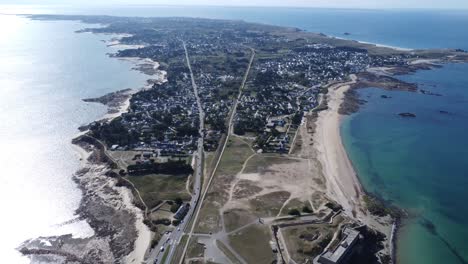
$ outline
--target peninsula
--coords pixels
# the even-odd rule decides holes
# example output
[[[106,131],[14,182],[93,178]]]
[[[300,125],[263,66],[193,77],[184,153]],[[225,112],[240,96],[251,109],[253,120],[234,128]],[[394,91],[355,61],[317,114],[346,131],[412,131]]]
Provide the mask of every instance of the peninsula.
[[[400,213],[364,191],[341,142],[339,130],[341,116],[355,112],[363,102],[354,91],[359,88],[374,87],[390,90],[419,91],[417,85],[403,82],[391,76],[429,69],[444,62],[468,62],[468,53],[460,50],[402,50],[330,37],[297,29],[238,21],[191,18],[151,18],[88,16],[34,15],[31,19],[52,20],[78,20],[86,23],[104,25],[78,31],[119,35],[112,44],[125,47],[111,56],[136,61],[136,68],[149,75],[148,85],[137,92],[125,90],[85,101],[109,104],[111,116],[83,127],[84,133],[72,142],[81,147],[85,166],[74,177],[83,191],[83,200],[77,214],[88,221],[95,232],[95,236],[84,239],[75,239],[69,236],[41,238],[25,242],[19,249],[22,253],[45,262],[86,263],[345,263],[393,263],[393,235]]]

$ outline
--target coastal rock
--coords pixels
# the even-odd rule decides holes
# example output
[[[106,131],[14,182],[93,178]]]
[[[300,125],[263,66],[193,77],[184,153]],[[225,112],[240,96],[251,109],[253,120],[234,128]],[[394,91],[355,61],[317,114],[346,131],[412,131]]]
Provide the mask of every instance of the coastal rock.
[[[125,195],[126,189],[118,186],[116,179],[108,176],[109,169],[106,163],[99,162],[95,164],[89,162],[75,174],[74,179],[83,193],[83,197],[77,212],[79,219],[85,219],[93,230],[95,235],[85,238],[74,238],[70,235],[42,237],[24,242],[18,250],[33,261],[44,263],[121,263],[134,250],[135,242],[138,236],[136,225],[138,209],[128,200],[131,195]],[[74,142],[81,146],[88,144],[78,139]],[[93,149],[89,147],[84,150]]]
[[[442,96],[442,94],[432,92],[427,90],[422,89],[418,90],[421,91],[419,92],[425,95],[438,96]]]
[[[362,72],[357,74],[358,79],[356,83],[350,86],[355,89],[372,87],[379,88],[392,91],[394,90],[401,91],[408,91],[413,92],[417,91],[417,84],[405,82],[390,76],[385,75],[381,75],[369,72]]]
[[[120,106],[121,103],[129,98],[131,90],[132,89],[128,88],[126,89],[125,89],[114,92],[109,93],[103,96],[97,98],[93,98],[83,99],[84,102],[90,102],[99,103],[112,107]]]
[[[365,104],[368,101],[361,99],[360,99],[358,94],[355,90],[351,89],[349,89],[349,90],[345,92],[345,99],[340,106],[338,112],[343,115],[349,115],[358,111],[361,105]]]
[[[439,110],[440,115],[441,114],[448,115],[453,115],[453,113],[448,111],[443,110]]]
[[[416,117],[416,115],[412,113],[406,112],[402,113],[397,114],[402,117],[405,117],[412,118]]]

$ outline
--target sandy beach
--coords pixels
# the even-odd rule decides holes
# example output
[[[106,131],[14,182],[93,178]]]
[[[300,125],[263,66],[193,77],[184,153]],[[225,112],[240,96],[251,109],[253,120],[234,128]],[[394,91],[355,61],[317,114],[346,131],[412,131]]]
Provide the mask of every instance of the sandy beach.
[[[340,134],[340,125],[342,116],[338,112],[339,107],[344,97],[344,93],[349,89],[350,85],[356,81],[356,77],[352,75],[352,82],[336,84],[329,87],[329,92],[327,96],[329,110],[321,111],[317,120],[317,129],[314,138],[315,144],[318,154],[318,158],[323,166],[323,172],[327,180],[327,194],[331,197],[335,198],[344,208],[347,213],[357,212],[361,205],[360,198],[362,191],[360,184],[352,165],[343,146]]]
[[[357,175],[344,147],[341,136],[340,127],[343,116],[338,113],[341,104],[345,97],[345,92],[350,89],[350,85],[356,82],[357,77],[351,74],[351,81],[344,83],[334,84],[330,86],[327,96],[328,105],[329,109],[320,112],[317,121],[316,133],[314,135],[315,148],[317,152],[317,157],[323,168],[323,174],[326,179],[327,195],[342,205],[344,210],[347,215],[374,229],[379,231],[386,235],[387,239],[384,243],[384,248],[383,252],[386,254],[392,254],[392,236],[394,220],[390,216],[382,217],[372,216],[367,210],[363,200],[364,190],[361,185]]]

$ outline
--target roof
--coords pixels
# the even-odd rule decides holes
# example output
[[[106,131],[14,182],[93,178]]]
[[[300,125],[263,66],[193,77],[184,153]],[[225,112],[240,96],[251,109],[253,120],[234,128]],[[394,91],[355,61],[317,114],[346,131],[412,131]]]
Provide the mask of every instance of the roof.
[[[360,232],[353,229],[345,228],[343,232],[344,237],[334,251],[327,251],[321,255],[321,258],[324,258],[332,262],[336,263],[340,263],[340,262],[344,257],[351,249],[354,244],[357,240]]]

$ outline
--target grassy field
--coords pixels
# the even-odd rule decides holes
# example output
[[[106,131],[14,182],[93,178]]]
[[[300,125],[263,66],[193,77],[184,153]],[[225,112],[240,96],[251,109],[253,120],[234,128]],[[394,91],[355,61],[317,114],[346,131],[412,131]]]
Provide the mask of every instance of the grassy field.
[[[220,230],[221,230],[220,222],[219,209],[220,209],[217,205],[212,202],[208,201],[206,201],[203,205],[200,212],[199,217],[197,224],[195,228],[195,232],[200,233],[204,233],[206,234],[210,232],[216,232]]]
[[[245,210],[241,209],[232,209],[234,210],[225,211],[224,214],[224,221],[225,227],[227,232],[230,232],[236,229],[253,222],[259,220],[256,216],[249,212]]]
[[[285,206],[282,211],[281,214],[283,216],[288,215],[288,212],[293,209],[296,209],[301,212],[301,214],[303,213],[302,210],[304,206],[306,206],[310,209],[312,209],[310,204],[308,203],[310,202],[304,202],[298,199],[291,199]]]
[[[251,150],[249,145],[245,142],[236,137],[230,137],[227,144],[225,151],[221,159],[221,161],[217,170],[216,175],[224,174],[227,175],[234,175],[238,173],[242,168],[243,164],[248,157],[253,154],[253,151]]]
[[[187,176],[183,175],[181,176],[149,174],[151,175],[139,176],[128,176],[125,178],[133,183],[140,193],[144,201],[149,208],[153,208],[155,206],[163,200],[172,200],[179,197],[185,200],[189,200],[190,196],[186,190],[186,184]]]
[[[258,196],[250,201],[250,205],[253,213],[259,217],[272,217],[277,215],[282,206],[290,196],[290,193],[285,191],[278,191],[259,196]]]
[[[220,222],[219,210],[226,200],[228,195],[227,190],[231,181],[237,173],[241,171],[243,164],[248,157],[254,153],[250,148],[249,144],[238,138],[232,137],[228,142],[215,175],[204,203],[201,209],[198,222],[196,228],[197,232],[204,233],[220,231]]]
[[[194,238],[192,238],[190,242],[187,250],[187,258],[192,258],[203,257],[204,255],[204,245],[199,243],[198,242],[195,236]]]
[[[247,165],[244,170],[244,173],[261,173],[266,170],[269,166],[276,164],[283,164],[293,162],[296,160],[292,160],[278,154],[268,154],[268,156],[258,154],[250,159]]]
[[[218,240],[216,240],[216,244],[217,246],[230,261],[231,263],[236,264],[242,264],[242,262],[238,260],[234,254],[220,241]]]
[[[281,232],[285,240],[289,254],[296,262],[301,263],[305,262],[306,260],[314,257],[321,253],[331,240],[334,233],[338,230],[338,226],[344,219],[340,216],[336,216],[333,224],[314,224],[302,226],[282,228],[280,232]]]
[[[230,235],[229,238],[230,244],[236,252],[240,255],[245,259],[247,263],[266,264],[272,263],[274,256],[271,248],[269,242],[272,238],[270,231],[267,226],[259,225],[252,225],[252,226]]]

